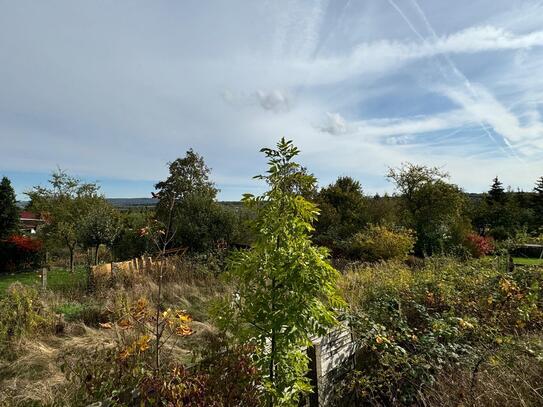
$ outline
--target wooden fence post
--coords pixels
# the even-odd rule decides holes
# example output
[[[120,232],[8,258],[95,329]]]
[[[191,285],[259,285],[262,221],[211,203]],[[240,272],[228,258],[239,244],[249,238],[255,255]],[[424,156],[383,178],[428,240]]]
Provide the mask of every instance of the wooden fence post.
[[[48,270],[47,267],[43,267],[45,268],[42,268],[41,279],[41,285],[43,290],[46,290],[47,288],[47,274]]]

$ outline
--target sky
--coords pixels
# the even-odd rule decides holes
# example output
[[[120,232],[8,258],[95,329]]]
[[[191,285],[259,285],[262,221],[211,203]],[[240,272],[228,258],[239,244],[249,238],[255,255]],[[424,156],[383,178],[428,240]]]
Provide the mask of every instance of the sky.
[[[469,192],[487,191],[494,176],[516,189],[531,190],[543,171],[543,1],[515,0],[230,0],[226,1],[106,0],[0,0],[0,174],[10,177],[20,200],[31,186],[45,184],[52,170],[59,167],[86,181],[98,181],[107,197],[149,197],[156,182],[167,177],[167,163],[183,155],[190,147],[203,156],[224,200],[238,200],[244,192],[261,193],[264,185],[251,177],[265,171],[266,162],[259,149],[274,146],[281,136],[292,140],[301,150],[299,161],[317,176],[322,187],[347,174],[359,180],[367,194],[394,191],[385,176],[387,169],[405,162],[437,166],[450,173],[451,180]]]

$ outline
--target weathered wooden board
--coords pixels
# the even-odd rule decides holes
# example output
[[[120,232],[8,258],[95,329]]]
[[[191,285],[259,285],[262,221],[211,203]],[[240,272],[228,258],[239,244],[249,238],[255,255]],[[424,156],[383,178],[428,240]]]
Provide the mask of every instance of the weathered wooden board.
[[[310,375],[314,389],[314,393],[310,399],[310,407],[316,407],[325,406],[329,405],[335,381],[348,370],[353,368],[355,348],[355,345],[350,328],[346,325],[342,325],[326,335],[313,341],[313,347],[308,350],[311,361],[311,370]]]

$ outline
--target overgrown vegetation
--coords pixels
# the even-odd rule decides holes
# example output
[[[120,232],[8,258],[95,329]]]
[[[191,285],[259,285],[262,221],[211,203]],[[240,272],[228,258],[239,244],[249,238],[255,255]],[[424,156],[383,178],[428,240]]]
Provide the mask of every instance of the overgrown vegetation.
[[[442,170],[407,163],[387,173],[397,190],[393,196],[365,196],[360,182],[345,176],[319,191],[316,178],[295,160],[299,152],[292,142],[282,139],[275,149],[262,149],[268,159],[268,172],[260,178],[269,188],[262,196],[245,195],[243,207],[217,203],[217,191],[203,158],[192,150],[169,164],[169,178],[156,184],[157,209],[118,211],[100,195],[98,185],[85,183],[59,170],[52,175],[49,186],[29,190],[30,208],[44,221],[36,236],[22,236],[14,223],[15,193],[5,178],[0,185],[0,273],[0,405],[108,405],[223,406],[298,405],[312,391],[307,352],[313,338],[325,334],[341,320],[352,332],[356,349],[345,374],[336,379],[333,399],[336,405],[519,406],[543,404],[540,376],[543,372],[543,264],[531,252],[540,253],[543,178],[530,193],[505,189],[496,176],[487,194],[469,198]],[[137,258],[149,266],[133,269],[113,262]],[[49,268],[46,288],[40,286],[43,267]],[[91,265],[100,264],[105,269],[109,273],[94,273]]]
[[[510,356],[514,349],[525,354],[526,341],[541,338],[540,331],[543,321],[541,290],[543,279],[542,269],[517,268],[513,273],[508,271],[507,262],[499,258],[488,258],[464,262],[450,258],[436,258],[429,259],[423,268],[411,269],[401,263],[383,263],[373,266],[355,266],[347,271],[342,282],[343,292],[350,306],[350,316],[359,348],[357,368],[347,376],[338,391],[341,405],[408,405],[425,400],[452,405],[486,405],[479,400],[480,390],[493,399],[492,405],[522,405],[522,400],[539,405],[543,400],[537,388],[526,387],[521,399],[512,397],[511,393],[485,387],[491,382],[478,382],[477,374],[483,365],[486,371],[509,375],[506,354]],[[436,389],[454,388],[448,381],[454,369],[459,375],[471,376],[472,384],[463,394],[455,391],[448,396],[442,394],[437,397]],[[542,369],[540,351],[534,350],[525,362],[535,374]],[[536,381],[535,375],[527,380]]]

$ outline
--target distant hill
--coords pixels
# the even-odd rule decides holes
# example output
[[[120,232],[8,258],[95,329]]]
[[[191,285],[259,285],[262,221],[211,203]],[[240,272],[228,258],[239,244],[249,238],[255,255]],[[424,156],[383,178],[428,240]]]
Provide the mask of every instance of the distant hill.
[[[122,208],[126,209],[131,208],[150,208],[156,206],[158,200],[154,198],[107,198],[107,201],[117,208]],[[22,209],[30,202],[28,201],[18,201],[17,205]]]
[[[148,208],[156,206],[159,201],[155,198],[107,198],[107,201],[116,207],[121,208]]]
[[[129,208],[150,208],[155,207],[158,202],[158,200],[154,198],[107,198],[107,201],[111,203],[115,207],[128,209]],[[235,208],[243,206],[242,202],[238,201],[219,201],[220,204],[228,207]]]
[[[107,198],[107,201],[111,203],[114,206],[121,209],[146,208],[151,208],[155,207],[158,201],[156,198]],[[244,205],[240,201],[220,201],[219,203],[225,206],[233,208],[238,208]],[[483,198],[483,193],[469,193],[465,193],[469,199],[473,201],[477,201]],[[22,210],[28,203],[28,201],[18,201],[17,204]],[[529,191],[528,194],[532,194]]]

